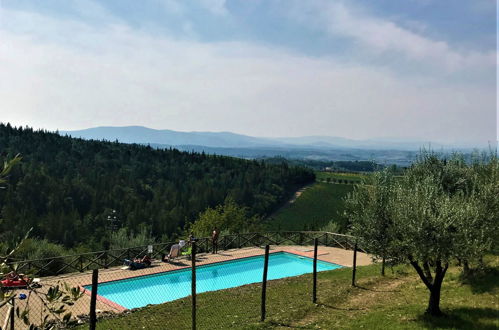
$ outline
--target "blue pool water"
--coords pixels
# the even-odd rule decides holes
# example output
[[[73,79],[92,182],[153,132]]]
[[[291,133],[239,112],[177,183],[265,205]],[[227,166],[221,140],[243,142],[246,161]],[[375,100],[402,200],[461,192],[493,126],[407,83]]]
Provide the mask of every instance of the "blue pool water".
[[[185,297],[191,295],[191,268],[185,269],[99,284],[98,294],[128,309],[141,307],[151,304],[157,304]],[[197,286],[197,293],[220,290],[262,281],[263,272],[264,256],[258,256],[196,267]],[[305,274],[313,272],[313,259],[283,252],[269,254],[268,280],[277,279]],[[333,270],[342,267],[335,264],[317,260],[317,271]],[[86,289],[91,290],[90,284]]]

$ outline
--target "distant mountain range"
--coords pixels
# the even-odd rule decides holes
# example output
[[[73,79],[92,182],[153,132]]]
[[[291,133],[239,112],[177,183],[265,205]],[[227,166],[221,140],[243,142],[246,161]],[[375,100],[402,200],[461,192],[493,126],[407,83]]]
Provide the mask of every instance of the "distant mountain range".
[[[129,126],[125,127],[96,127],[82,130],[68,131],[60,131],[59,134],[72,136],[77,138],[114,141],[125,143],[147,144],[159,148],[174,147],[183,150],[206,151],[204,152],[247,158],[271,157],[279,155],[288,158],[299,158],[325,160],[373,160],[378,162],[404,164],[410,163],[418,150],[424,147],[436,150],[456,150],[461,148],[437,144],[430,144],[419,141],[403,141],[386,139],[372,140],[356,140],[337,137],[319,136],[291,137],[275,138],[255,137],[227,132],[182,132],[170,130],[159,130],[138,126]]]
[[[170,130],[160,130],[152,129],[140,126],[128,126],[126,127],[98,127],[75,131],[60,131],[60,134],[67,134],[73,137],[80,137],[85,139],[108,140],[112,141],[117,140],[124,143],[157,144],[172,146],[189,145],[194,145],[212,147],[254,147],[271,146],[276,144],[283,145],[283,143],[269,139],[252,137],[228,132],[182,132]]]
[[[68,135],[85,139],[108,140],[112,141],[117,140],[124,143],[155,144],[174,146],[190,145],[223,148],[246,148],[263,147],[312,148],[327,149],[348,148],[376,150],[407,150],[415,151],[425,146],[429,146],[429,142],[417,141],[402,141],[385,139],[361,140],[348,139],[339,137],[319,136],[290,137],[276,138],[254,137],[228,132],[183,132],[171,130],[158,130],[140,126],[128,126],[124,127],[96,127],[82,130],[68,131],[60,131],[61,135]],[[431,144],[432,149],[451,148],[460,148],[455,146],[436,144]]]

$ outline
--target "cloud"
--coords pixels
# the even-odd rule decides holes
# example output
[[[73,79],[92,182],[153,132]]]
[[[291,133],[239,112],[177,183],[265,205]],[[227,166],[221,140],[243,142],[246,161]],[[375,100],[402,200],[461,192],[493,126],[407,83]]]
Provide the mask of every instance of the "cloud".
[[[393,53],[403,57],[413,62],[425,63],[433,68],[443,68],[448,72],[453,72],[465,70],[489,70],[495,68],[496,60],[496,52],[456,51],[447,42],[439,40],[433,40],[419,33],[414,32],[385,18],[374,16],[362,8],[353,6],[350,2],[337,1],[333,2],[328,1],[294,2],[294,7],[291,11],[292,15],[299,20],[314,24],[327,31],[330,35],[348,38],[361,46],[363,51],[373,54],[383,55]],[[410,21],[405,26],[415,26],[418,22]]]
[[[383,136],[409,136],[438,141],[486,141],[494,138],[495,89],[471,84],[455,84],[431,78],[401,77],[386,69],[352,63],[345,63],[333,57],[314,58],[292,53],[285,49],[246,42],[219,42],[205,43],[192,40],[186,41],[166,35],[152,35],[119,23],[104,25],[89,25],[80,21],[64,20],[32,13],[4,10],[1,14],[5,24],[0,29],[0,119],[19,125],[29,125],[51,129],[77,129],[100,125],[139,125],[180,130],[231,131],[258,136],[325,135],[364,138]]]
[[[229,15],[229,13],[226,7],[226,0],[200,0],[200,4],[205,8],[215,15],[224,16]]]

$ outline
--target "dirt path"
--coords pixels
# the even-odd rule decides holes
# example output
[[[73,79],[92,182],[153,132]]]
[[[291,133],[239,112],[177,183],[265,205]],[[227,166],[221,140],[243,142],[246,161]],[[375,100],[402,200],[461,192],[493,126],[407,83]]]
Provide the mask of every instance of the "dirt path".
[[[309,188],[316,183],[314,182],[312,183],[311,183],[302,187],[296,191],[290,199],[282,206],[272,213],[272,214],[268,216],[268,218],[272,218],[273,217],[279,212],[283,209],[294,203],[297,199],[305,190]]]
[[[298,197],[307,189],[313,185],[313,183],[308,185],[307,185],[303,187],[296,191],[292,198],[289,200],[285,206],[289,205],[295,202]]]

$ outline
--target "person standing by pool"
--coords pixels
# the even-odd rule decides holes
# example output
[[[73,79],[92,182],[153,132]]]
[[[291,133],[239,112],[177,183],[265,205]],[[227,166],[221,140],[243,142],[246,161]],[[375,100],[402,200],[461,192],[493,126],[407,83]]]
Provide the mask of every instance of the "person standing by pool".
[[[212,253],[214,254],[218,252],[218,242],[219,232],[216,226],[213,230],[212,235]]]

